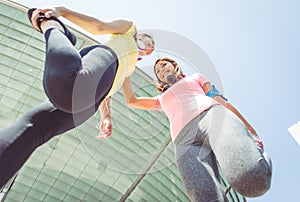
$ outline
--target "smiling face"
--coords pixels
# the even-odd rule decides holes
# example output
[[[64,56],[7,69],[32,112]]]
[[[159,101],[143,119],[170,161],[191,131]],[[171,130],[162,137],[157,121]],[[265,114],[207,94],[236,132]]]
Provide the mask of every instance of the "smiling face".
[[[155,64],[154,69],[156,75],[158,79],[162,82],[168,83],[167,77],[170,75],[173,75],[177,73],[176,68],[170,61],[164,60],[160,60]]]
[[[166,57],[165,57],[157,60],[154,65],[154,72],[158,80],[156,83],[156,87],[158,91],[163,92],[165,91],[171,86],[181,79],[185,77],[185,76],[181,70],[177,62],[170,58]]]

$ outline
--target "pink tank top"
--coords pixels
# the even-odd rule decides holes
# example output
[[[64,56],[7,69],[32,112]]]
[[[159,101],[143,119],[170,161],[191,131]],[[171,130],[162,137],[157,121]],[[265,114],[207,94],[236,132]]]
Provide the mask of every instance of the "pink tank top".
[[[205,93],[202,88],[205,83],[209,82],[202,74],[198,73],[186,77],[182,79],[176,83],[163,93],[156,97],[161,109],[166,113],[170,123],[171,135],[173,142],[178,134],[187,124],[189,122],[202,112],[211,107],[213,103],[213,99],[205,95]]]

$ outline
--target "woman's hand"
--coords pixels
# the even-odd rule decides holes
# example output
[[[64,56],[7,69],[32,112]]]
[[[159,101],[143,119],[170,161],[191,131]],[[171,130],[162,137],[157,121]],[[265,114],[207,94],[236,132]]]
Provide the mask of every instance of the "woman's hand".
[[[112,133],[112,124],[110,119],[103,119],[100,124],[99,129],[100,131],[99,135],[96,136],[96,139],[100,140],[105,139],[110,137]]]
[[[262,141],[258,138],[256,138],[255,141],[256,144],[263,149],[264,149],[264,146]]]
[[[257,145],[263,149],[264,149],[264,147],[263,143],[257,134],[255,130],[251,127],[249,128],[248,126],[248,129],[249,133],[253,136],[255,140],[254,141]]]
[[[40,13],[43,13],[46,18],[54,17],[57,18],[61,16],[61,12],[63,9],[63,7],[50,7],[52,8],[48,7],[50,8],[37,8],[32,14],[31,21],[33,25],[33,27],[37,28],[38,27],[39,27],[37,23],[37,19],[40,15]]]
[[[37,9],[39,12],[44,13],[45,17],[48,18],[53,17],[57,18],[63,15],[62,14],[62,13],[64,9],[64,7],[51,7],[47,8],[41,8]]]

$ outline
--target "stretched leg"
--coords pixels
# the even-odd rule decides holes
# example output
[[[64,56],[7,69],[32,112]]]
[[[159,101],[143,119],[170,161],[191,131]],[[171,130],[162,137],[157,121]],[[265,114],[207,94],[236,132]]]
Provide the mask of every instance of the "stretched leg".
[[[97,105],[77,114],[70,114],[62,111],[53,106],[53,104],[48,101],[43,103],[25,113],[17,122],[6,128],[0,131],[0,188],[4,185],[21,167],[34,151],[37,147],[43,144],[53,137],[71,129],[81,124],[93,115],[97,109],[99,102]]]
[[[266,153],[261,150],[254,142],[243,123],[232,113],[224,107],[218,106],[213,106],[208,112],[203,123],[198,126],[201,127],[208,131],[209,139],[212,149],[215,154],[224,174],[226,177],[232,188],[241,194],[247,197],[253,197],[262,195],[269,189],[271,181],[271,162],[269,158],[266,158]],[[211,127],[205,127],[203,124],[204,122]]]
[[[39,20],[41,16],[37,12],[33,12],[31,20],[34,22],[40,22],[40,28],[45,35],[46,45],[46,54],[43,84],[45,92],[53,104],[58,108],[66,112],[73,113],[82,111],[92,106],[109,91],[113,83],[118,64],[116,54],[110,48],[101,45],[88,48],[88,51],[85,50],[80,54],[71,42],[70,35],[71,32],[67,29],[63,23],[54,18]]]
[[[67,112],[79,112],[93,105],[105,94],[107,94],[111,87],[115,76],[118,64],[116,55],[107,47],[99,45],[88,48],[82,51],[82,57],[63,34],[58,29],[48,29],[45,34],[47,44],[45,68],[44,79],[44,88],[47,95],[52,102],[60,109]]]
[[[45,33],[46,45],[46,53],[44,75],[43,82],[44,90],[48,97],[55,106],[64,111],[68,112],[72,112],[71,105],[72,107],[72,97],[74,82],[76,78],[77,73],[81,70],[82,66],[81,57],[76,48],[71,44],[66,36],[58,29],[52,29],[48,29]]]
[[[219,173],[217,163],[215,156],[213,152],[206,152],[211,150],[210,146],[204,142],[204,136],[199,130],[197,125],[201,117],[197,117],[197,118],[191,121],[180,133],[174,142],[176,155],[177,163],[181,177],[188,195],[191,201],[216,202],[227,202],[228,200],[221,186]]]
[[[72,107],[72,111],[79,111],[93,105],[101,98],[108,93],[111,88],[114,81],[118,66],[118,62],[117,57],[113,50],[106,46],[100,45],[96,45],[84,49],[79,52],[82,56],[82,69],[77,73],[75,82],[74,82],[72,98],[73,103]]]

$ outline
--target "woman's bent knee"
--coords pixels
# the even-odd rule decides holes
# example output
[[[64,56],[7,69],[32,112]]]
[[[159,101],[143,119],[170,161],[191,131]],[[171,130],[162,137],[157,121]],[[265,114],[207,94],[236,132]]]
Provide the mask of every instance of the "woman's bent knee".
[[[255,166],[244,173],[243,176],[238,176],[235,180],[230,182],[231,185],[233,189],[242,195],[248,197],[257,197],[262,195],[268,191],[271,185],[272,169],[271,161],[270,158],[265,158],[268,154],[264,153],[262,158],[260,158]]]

